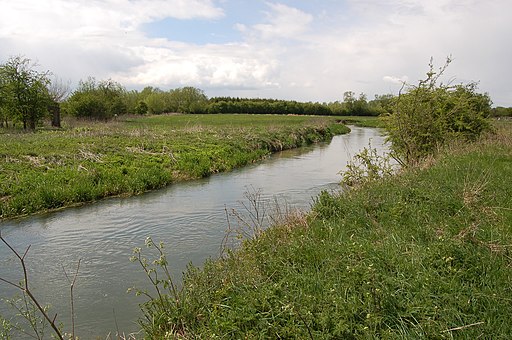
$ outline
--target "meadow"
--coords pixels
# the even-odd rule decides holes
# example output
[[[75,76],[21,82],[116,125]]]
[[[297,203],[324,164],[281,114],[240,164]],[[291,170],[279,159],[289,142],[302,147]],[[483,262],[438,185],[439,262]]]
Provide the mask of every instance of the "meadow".
[[[68,119],[64,121],[62,130],[41,129],[33,133],[24,133],[11,129],[0,130],[0,218],[10,218],[90,202],[112,196],[133,195],[160,188],[176,181],[204,177],[214,173],[226,171],[260,160],[277,151],[328,140],[334,135],[348,132],[349,128],[327,117],[256,115],[161,115],[144,117],[124,117],[106,123],[94,121]]]

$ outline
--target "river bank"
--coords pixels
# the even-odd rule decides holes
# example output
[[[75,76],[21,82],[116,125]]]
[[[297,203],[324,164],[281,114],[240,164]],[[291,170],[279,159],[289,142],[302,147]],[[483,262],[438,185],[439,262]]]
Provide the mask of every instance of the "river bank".
[[[105,338],[108,333],[137,333],[140,329],[136,322],[141,315],[139,304],[145,302],[145,297],[125,293],[132,286],[153,291],[140,266],[129,261],[133,248],[140,247],[148,236],[165,243],[171,275],[179,280],[189,264],[200,265],[208,258],[217,258],[228,223],[226,213],[243,210],[246,192],[258,192],[269,214],[276,200],[280,202],[283,215],[293,210],[309,211],[314,198],[324,190],[339,190],[340,172],[353,156],[370,142],[381,154],[387,151],[382,130],[352,127],[350,133],[336,136],[329,143],[319,143],[275,153],[261,161],[230,171],[195,180],[177,182],[164,188],[136,196],[114,198],[50,213],[32,215],[25,218],[6,220],[0,224],[1,235],[16,249],[22,251],[30,245],[30,250],[26,258],[31,287],[43,304],[51,304],[52,315],[57,313],[66,331],[70,332],[69,313],[69,283],[64,275],[63,268],[69,273],[76,270],[77,261],[82,260],[75,288],[76,334],[85,339]],[[18,282],[23,274],[16,259],[7,247],[0,247],[0,277]],[[16,294],[15,288],[0,283],[0,296],[10,298]],[[16,312],[0,302],[0,315],[9,318]],[[239,224],[233,215],[230,219],[233,226]],[[261,218],[267,217],[260,205]],[[20,318],[13,318],[12,323],[18,322]]]
[[[512,332],[509,316],[512,312],[511,290],[512,260],[510,255],[512,215],[512,127],[510,123],[499,123],[496,134],[487,136],[476,143],[449,147],[436,159],[395,176],[340,195],[324,193],[319,196],[310,215],[292,218],[263,232],[256,238],[246,240],[241,248],[219,260],[206,261],[202,269],[191,267],[184,276],[183,288],[175,297],[172,293],[164,300],[154,300],[150,303],[145,328],[149,338],[182,337],[197,338],[409,338],[507,338]]]
[[[0,137],[0,218],[4,219],[53,210],[115,196],[129,196],[160,188],[177,181],[208,176],[213,173],[228,171],[259,160],[276,151],[298,147],[321,141],[329,141],[334,135],[350,132],[347,127],[336,122],[335,117],[249,115],[163,115],[159,116],[133,118],[106,123],[82,122],[57,131],[41,131],[37,133],[26,134],[3,132]]]

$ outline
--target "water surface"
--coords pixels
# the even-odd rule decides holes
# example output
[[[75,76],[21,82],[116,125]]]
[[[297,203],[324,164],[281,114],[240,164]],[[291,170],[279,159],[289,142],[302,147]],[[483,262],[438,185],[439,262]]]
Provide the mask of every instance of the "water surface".
[[[166,244],[168,256],[175,277],[179,278],[189,262],[199,266],[207,257],[217,257],[226,228],[226,209],[241,209],[240,203],[248,190],[260,192],[265,200],[275,197],[293,207],[308,209],[317,195],[323,190],[337,190],[340,179],[338,172],[344,168],[350,158],[372,140],[372,146],[382,150],[384,140],[378,129],[352,127],[350,134],[335,137],[330,143],[281,152],[260,163],[227,173],[218,174],[205,179],[173,184],[164,189],[129,198],[115,198],[80,207],[1,223],[0,228],[3,236],[21,253],[30,244],[31,248],[26,259],[30,274],[29,281],[35,293],[43,303],[51,302],[53,311],[59,314],[59,320],[69,327],[69,284],[63,270],[71,277],[80,258],[81,264],[75,288],[75,305],[78,335],[85,339],[100,337],[104,339],[109,332],[115,334],[116,330],[127,333],[138,330],[136,321],[140,314],[138,304],[144,300],[126,292],[130,286],[149,287],[141,269],[129,260],[133,247],[143,247],[145,238],[149,236]],[[3,244],[0,248],[0,277],[16,282],[22,278],[21,267]],[[14,288],[0,282],[0,297],[9,298],[16,292]],[[0,314],[9,315],[3,303],[0,307]]]

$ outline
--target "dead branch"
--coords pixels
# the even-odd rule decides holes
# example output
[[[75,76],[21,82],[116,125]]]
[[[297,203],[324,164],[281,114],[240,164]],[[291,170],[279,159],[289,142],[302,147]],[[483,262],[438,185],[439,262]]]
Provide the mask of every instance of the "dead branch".
[[[11,246],[3,237],[0,231],[0,241],[5,244],[18,259],[22,267],[23,273],[23,283],[17,284],[3,278],[0,278],[1,281],[11,285],[19,289],[27,296],[28,296],[43,316],[45,320],[49,323],[55,334],[59,339],[64,340],[63,336],[57,326],[55,322],[57,317],[56,313],[53,319],[52,319],[41,305],[36,297],[32,293],[29,287],[29,283],[28,274],[25,262],[25,258],[28,253],[30,246],[29,245],[22,255]]]

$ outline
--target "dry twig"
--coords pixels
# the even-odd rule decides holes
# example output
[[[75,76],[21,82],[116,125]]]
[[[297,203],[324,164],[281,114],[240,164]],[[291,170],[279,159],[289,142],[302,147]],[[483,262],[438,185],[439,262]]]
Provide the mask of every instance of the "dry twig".
[[[17,284],[3,278],[0,278],[0,282],[1,281],[10,285],[20,290],[27,296],[28,296],[50,325],[59,339],[64,340],[63,336],[60,331],[56,324],[57,313],[52,319],[41,305],[37,299],[32,293],[29,287],[28,273],[26,268],[25,259],[31,246],[28,246],[23,255],[17,252],[3,237],[0,231],[0,239],[11,251],[19,260],[23,270],[23,280],[21,283]]]

